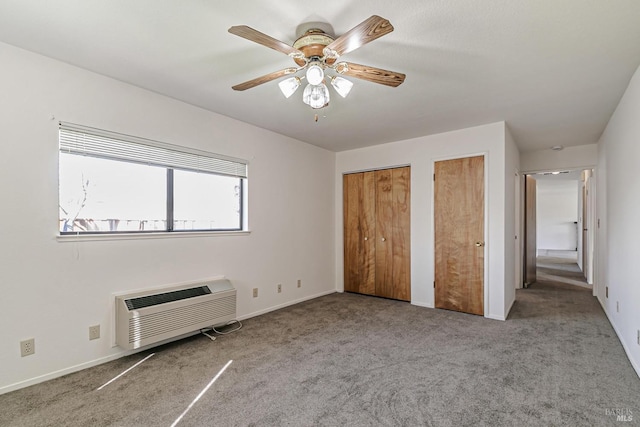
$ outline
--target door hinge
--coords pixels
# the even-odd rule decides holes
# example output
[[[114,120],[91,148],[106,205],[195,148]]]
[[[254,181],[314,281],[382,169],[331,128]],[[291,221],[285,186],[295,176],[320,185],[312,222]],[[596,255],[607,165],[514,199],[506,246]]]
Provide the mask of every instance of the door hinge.
[[[436,281],[433,282],[433,287],[436,288]]]
[[[433,177],[433,181],[437,180],[436,179],[436,176],[434,172]]]

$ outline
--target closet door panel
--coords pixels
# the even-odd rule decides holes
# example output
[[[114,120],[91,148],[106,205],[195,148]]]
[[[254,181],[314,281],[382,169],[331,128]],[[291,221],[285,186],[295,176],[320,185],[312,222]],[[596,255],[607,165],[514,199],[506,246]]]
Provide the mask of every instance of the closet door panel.
[[[362,198],[362,191],[363,183],[362,174],[349,174],[343,176],[344,241],[344,290],[348,292],[358,292],[359,288],[361,272],[361,244],[359,220],[360,214],[360,209],[359,202]]]
[[[375,197],[376,185],[374,172],[365,172],[363,178],[363,196],[361,205],[362,255],[362,264],[360,292],[365,294],[374,295],[375,291],[376,239],[376,208]]]
[[[392,169],[392,191],[393,195],[392,206],[393,211],[391,240],[392,244],[392,258],[393,262],[392,269],[392,281],[393,285],[392,298],[406,301],[410,301],[411,297],[410,292],[411,257],[410,250],[410,167]]]
[[[373,173],[356,173],[343,176],[344,240],[344,290],[348,292],[357,292],[367,294],[374,294],[375,290],[375,185]]]
[[[375,294],[382,297],[393,298],[393,247],[392,243],[393,217],[393,196],[392,171],[388,169],[384,170],[375,171],[376,185],[376,254],[375,263],[376,277]]]

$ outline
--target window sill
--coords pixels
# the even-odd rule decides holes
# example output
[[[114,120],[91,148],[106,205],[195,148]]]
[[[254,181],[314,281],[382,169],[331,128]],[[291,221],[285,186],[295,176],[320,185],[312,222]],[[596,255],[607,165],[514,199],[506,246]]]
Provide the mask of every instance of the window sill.
[[[187,232],[164,232],[142,233],[129,233],[107,234],[91,234],[57,235],[55,239],[59,242],[99,241],[126,240],[161,239],[170,238],[183,238],[208,237],[249,235],[251,232],[247,230],[241,231],[209,231]]]

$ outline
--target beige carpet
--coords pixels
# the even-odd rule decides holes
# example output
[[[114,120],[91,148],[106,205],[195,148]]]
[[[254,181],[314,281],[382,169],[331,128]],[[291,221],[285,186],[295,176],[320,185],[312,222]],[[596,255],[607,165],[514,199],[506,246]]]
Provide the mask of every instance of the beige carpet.
[[[588,284],[583,272],[579,267],[576,259],[577,253],[574,251],[555,251],[547,250],[537,256],[537,278],[539,282],[567,284],[572,285],[579,286],[591,289],[593,287]]]
[[[212,341],[200,335],[11,393],[0,396],[0,426],[170,426],[179,419],[178,426],[568,426],[638,425],[640,410],[640,382],[597,301],[582,287],[560,284],[539,283],[529,289],[520,290],[509,320],[502,322],[454,312],[416,307],[407,303],[351,294],[334,294],[247,320],[242,331]],[[155,355],[100,390],[103,384],[151,354]],[[616,421],[616,411],[631,411],[634,421],[622,424]],[[230,360],[229,367],[212,382]]]

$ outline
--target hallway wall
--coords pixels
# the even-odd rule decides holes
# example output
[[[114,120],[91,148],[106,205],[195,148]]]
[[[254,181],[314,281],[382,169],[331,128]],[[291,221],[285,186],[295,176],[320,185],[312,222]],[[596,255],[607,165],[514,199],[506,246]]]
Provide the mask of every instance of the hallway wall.
[[[546,249],[561,250],[576,250],[578,241],[575,223],[578,219],[578,191],[579,185],[578,181],[568,180],[537,180],[537,213],[537,233],[536,238],[538,251]]]
[[[596,176],[598,192],[597,201],[598,242],[596,294],[619,337],[636,371],[640,377],[640,290],[637,265],[640,258],[640,247],[636,244],[637,225],[640,214],[640,183],[637,170],[640,165],[640,120],[640,68],[635,73],[626,91],[598,143],[598,172]]]

